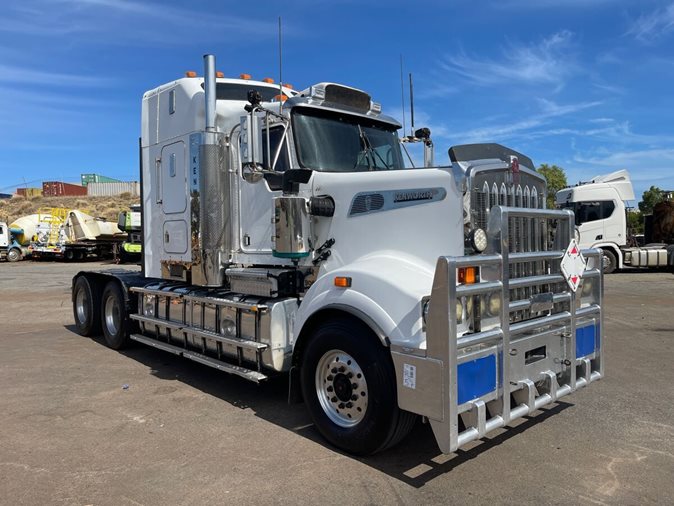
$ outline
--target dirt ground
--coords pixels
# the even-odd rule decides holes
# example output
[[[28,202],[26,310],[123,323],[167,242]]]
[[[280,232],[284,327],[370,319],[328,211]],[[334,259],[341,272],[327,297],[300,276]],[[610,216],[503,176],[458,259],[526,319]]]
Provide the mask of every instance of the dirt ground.
[[[429,427],[420,423],[402,444],[373,458],[353,458],[336,450],[320,439],[302,405],[287,405],[287,381],[281,378],[259,386],[162,352],[137,345],[121,353],[106,348],[99,339],[84,339],[73,332],[70,296],[70,277],[79,270],[106,267],[97,263],[77,264],[38,262],[0,263],[0,428],[0,504],[94,504],[99,505],[186,504],[670,504],[674,494],[674,274],[662,272],[627,272],[606,276],[605,327],[607,353],[606,378],[570,396],[558,404],[451,455],[439,454]]]

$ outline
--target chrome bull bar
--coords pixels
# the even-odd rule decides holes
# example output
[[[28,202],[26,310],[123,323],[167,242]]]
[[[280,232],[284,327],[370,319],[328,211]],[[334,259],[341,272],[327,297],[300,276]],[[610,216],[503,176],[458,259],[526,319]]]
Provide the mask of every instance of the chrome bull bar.
[[[566,210],[544,210],[495,206],[491,209],[488,230],[489,248],[485,254],[459,257],[440,257],[437,263],[426,320],[426,356],[403,349],[391,349],[398,376],[399,407],[427,416],[439,446],[444,453],[450,453],[519,417],[525,416],[603,376],[602,293],[601,251],[597,249],[581,251],[589,263],[582,277],[594,290],[592,300],[585,301],[569,288],[558,266],[574,233],[573,212]],[[501,302],[498,314],[487,328],[459,335],[456,301],[466,296],[481,301],[489,294],[497,294]],[[539,224],[554,228],[549,251],[519,251],[511,242],[510,228],[514,220],[528,220],[526,227]],[[481,277],[475,284],[458,284],[457,271],[466,267],[479,267]],[[533,312],[536,316],[524,321],[512,316],[518,311],[531,310],[541,296],[548,300],[546,310]],[[522,293],[526,296],[520,299],[510,297]],[[525,290],[533,287],[543,287],[538,291]]]

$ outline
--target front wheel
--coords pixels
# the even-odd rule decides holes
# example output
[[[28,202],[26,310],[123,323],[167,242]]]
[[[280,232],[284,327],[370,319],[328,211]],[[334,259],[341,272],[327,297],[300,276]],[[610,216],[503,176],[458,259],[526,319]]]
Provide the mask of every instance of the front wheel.
[[[301,369],[301,380],[303,395],[310,414],[318,431],[333,445],[350,453],[358,455],[369,455],[394,445],[410,432],[417,415],[400,410],[397,405],[396,385],[394,368],[388,352],[365,325],[355,320],[345,319],[328,322],[317,329],[312,335],[305,351]]]
[[[603,270],[604,274],[608,274],[612,273],[616,270],[617,266],[617,259],[615,253],[612,251],[604,248],[603,253],[602,262]]]
[[[22,255],[20,250],[16,248],[13,248],[8,251],[7,256],[7,260],[10,262],[16,262],[22,259]]]
[[[106,286],[103,292],[101,308],[101,324],[106,345],[112,349],[119,350],[127,346],[129,341],[129,319],[123,294],[119,283],[115,281],[111,281]]]

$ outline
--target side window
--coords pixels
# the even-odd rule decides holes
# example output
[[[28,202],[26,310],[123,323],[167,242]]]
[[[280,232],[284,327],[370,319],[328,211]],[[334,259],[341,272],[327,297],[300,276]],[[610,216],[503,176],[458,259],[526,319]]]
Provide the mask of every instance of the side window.
[[[613,201],[603,201],[602,204],[602,212],[601,214],[603,219],[609,218],[612,215],[615,208],[615,205]]]
[[[3,228],[4,227],[0,226],[0,234],[1,236],[4,232]]]
[[[594,221],[601,219],[601,202],[585,202],[583,203],[578,203],[576,211],[576,224],[579,225],[583,223]]]
[[[615,205],[613,201],[596,201],[594,202],[588,202],[576,203],[574,211],[576,215],[576,225],[608,218],[611,216],[615,208]]]
[[[270,128],[269,133],[269,139],[271,163],[268,158],[267,145],[267,132],[263,130],[262,140],[263,142],[263,166],[276,172],[282,173],[291,167],[289,158],[287,136],[284,136],[285,132],[285,128],[281,125]],[[281,189],[280,184],[275,184],[268,180],[269,185],[271,190],[275,191]],[[279,152],[279,145],[282,146]],[[274,163],[275,156],[277,161]],[[278,151],[278,158],[276,156]]]

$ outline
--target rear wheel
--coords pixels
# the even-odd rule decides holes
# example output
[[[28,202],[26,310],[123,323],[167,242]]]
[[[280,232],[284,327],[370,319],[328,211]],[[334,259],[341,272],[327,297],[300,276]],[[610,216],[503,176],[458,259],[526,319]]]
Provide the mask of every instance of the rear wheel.
[[[101,329],[100,320],[100,288],[94,281],[80,275],[77,279],[73,288],[73,311],[76,329],[80,335],[89,337],[100,334]]]
[[[116,350],[122,349],[128,345],[129,339],[129,319],[122,290],[119,283],[115,281],[111,281],[106,286],[103,292],[101,308],[101,324],[106,344],[109,347]]]
[[[603,252],[603,256],[602,260],[603,270],[604,274],[608,274],[612,273],[616,270],[617,266],[617,259],[615,254],[612,250],[604,249]]]
[[[71,261],[75,259],[75,252],[72,248],[68,248],[64,251],[63,256],[66,261]]]
[[[16,262],[22,259],[22,255],[20,250],[16,248],[13,248],[8,251],[7,256],[7,260],[10,262]]]
[[[310,414],[318,431],[333,445],[350,453],[358,455],[372,454],[394,445],[410,432],[417,415],[400,410],[397,405],[396,385],[394,368],[388,352],[365,325],[355,320],[346,319],[333,321],[323,325],[312,334],[304,354],[301,370],[301,380],[303,395]]]

